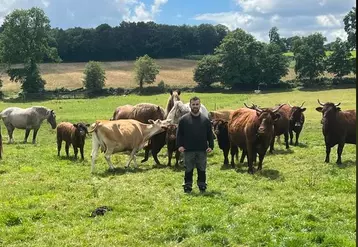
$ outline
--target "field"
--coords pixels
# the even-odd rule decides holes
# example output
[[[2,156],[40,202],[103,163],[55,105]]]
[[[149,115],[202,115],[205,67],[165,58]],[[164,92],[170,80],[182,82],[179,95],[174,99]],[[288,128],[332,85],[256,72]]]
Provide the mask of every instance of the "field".
[[[73,89],[82,87],[83,73],[86,63],[60,63],[58,64],[40,64],[40,69],[42,77],[47,81],[45,88],[51,90],[64,87],[66,88]],[[193,71],[198,61],[182,59],[157,59],[156,61],[160,68],[160,72],[156,78],[154,85],[157,85],[162,80],[167,84],[176,87],[193,87],[197,85],[193,78]],[[134,65],[134,61],[123,61],[119,62],[101,62],[106,72],[106,87],[134,88],[138,86],[135,82],[133,73]],[[6,95],[10,95],[20,91],[20,84],[10,81],[8,76],[4,73],[2,74],[3,86],[1,89]],[[293,68],[294,64],[293,60],[290,64],[289,73],[281,80],[290,80],[295,79],[296,75]],[[332,77],[332,74],[326,73],[323,75],[327,77]]]
[[[276,144],[276,154],[266,156],[262,171],[249,176],[246,163],[239,165],[234,169],[224,167],[222,154],[215,143],[214,151],[208,158],[208,191],[201,195],[195,186],[192,194],[183,194],[182,185],[184,170],[163,166],[155,166],[152,158],[137,168],[124,169],[128,154],[116,154],[111,157],[116,167],[115,172],[110,172],[102,153],[98,157],[96,162],[97,172],[91,176],[90,166],[91,138],[86,140],[84,161],[69,159],[57,156],[55,131],[45,121],[40,129],[37,144],[22,144],[24,131],[15,129],[15,144],[7,144],[7,133],[2,123],[2,131],[4,142],[4,158],[0,162],[0,246],[199,246],[355,246],[356,232],[356,158],[355,145],[345,145],[342,157],[343,165],[335,165],[337,147],[332,149],[330,164],[324,163],[325,149],[320,123],[321,115],[315,109],[318,105],[316,100],[340,102],[343,110],[355,108],[355,89],[342,89],[322,91],[296,91],[280,93],[257,94],[197,94],[208,109],[234,109],[242,106],[244,102],[267,106],[272,106],[282,101],[300,105],[304,100],[306,121],[300,140],[301,144],[286,150],[283,145]],[[97,119],[109,119],[117,105],[149,102],[165,106],[169,94],[150,96],[123,96],[87,99],[58,100],[12,104],[1,102],[1,109],[10,106],[44,105],[55,110],[58,122],[64,121],[93,123]],[[113,208],[103,216],[89,217],[93,210],[104,205]],[[159,158],[161,162],[166,164],[166,148],[162,149]],[[194,94],[183,92],[182,99],[186,103]],[[141,160],[144,151],[140,151],[137,160]]]

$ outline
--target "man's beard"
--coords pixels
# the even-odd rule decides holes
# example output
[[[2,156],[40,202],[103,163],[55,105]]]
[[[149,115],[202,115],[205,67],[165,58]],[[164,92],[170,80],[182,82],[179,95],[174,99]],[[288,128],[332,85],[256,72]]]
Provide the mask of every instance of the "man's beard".
[[[199,109],[198,108],[194,108],[190,110],[192,111],[191,112],[195,114],[199,113]]]

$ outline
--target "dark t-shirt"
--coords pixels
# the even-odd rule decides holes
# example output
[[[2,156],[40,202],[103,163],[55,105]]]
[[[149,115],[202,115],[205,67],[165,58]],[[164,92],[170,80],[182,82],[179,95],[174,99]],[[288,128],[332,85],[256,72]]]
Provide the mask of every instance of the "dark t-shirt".
[[[212,150],[214,147],[213,134],[210,120],[201,114],[198,116],[194,116],[189,112],[180,118],[177,131],[177,140],[176,138],[177,147],[183,146],[185,149],[185,151],[205,151],[209,146]]]

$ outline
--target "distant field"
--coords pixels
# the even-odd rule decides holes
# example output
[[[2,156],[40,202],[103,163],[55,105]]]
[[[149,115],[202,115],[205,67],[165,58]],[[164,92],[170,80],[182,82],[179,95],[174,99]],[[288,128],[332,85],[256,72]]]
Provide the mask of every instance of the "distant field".
[[[86,63],[60,63],[56,64],[40,64],[40,70],[47,83],[44,87],[48,90],[65,87],[63,88],[73,89],[82,87],[83,74]],[[157,64],[160,66],[160,72],[153,85],[157,85],[162,80],[167,84],[176,87],[193,87],[197,85],[193,79],[193,71],[198,61],[197,60],[177,59],[156,59]],[[101,62],[106,72],[106,87],[111,87],[134,88],[138,86],[135,82],[133,73],[134,65],[134,61],[119,61],[115,62]],[[8,76],[4,73],[2,74],[3,82],[2,91],[6,93],[14,93],[20,91],[20,84],[10,81]],[[289,72],[282,80],[293,80],[296,76],[294,69],[294,61],[291,60]],[[332,77],[333,74],[325,73],[325,77]]]
[[[283,54],[286,56],[293,57],[294,56],[293,52],[287,52]],[[356,58],[356,50],[352,51],[351,52],[353,56],[353,58]],[[330,56],[328,55],[332,54],[332,51],[326,51],[326,55]]]

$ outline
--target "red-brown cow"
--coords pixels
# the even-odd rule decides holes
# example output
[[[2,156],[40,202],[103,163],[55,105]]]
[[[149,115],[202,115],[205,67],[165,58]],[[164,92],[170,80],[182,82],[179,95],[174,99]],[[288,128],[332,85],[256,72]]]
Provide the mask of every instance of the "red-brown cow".
[[[293,145],[293,132],[297,133],[296,134],[296,140],[294,145],[297,146],[298,144],[298,142],[299,136],[302,130],[304,122],[305,122],[305,117],[303,113],[306,109],[307,108],[303,108],[303,104],[306,102],[303,102],[301,106],[293,106],[289,104],[291,108],[289,119],[289,127],[290,141],[290,145]]]
[[[253,109],[241,108],[235,111],[232,115],[228,125],[230,141],[242,149],[244,154],[247,154],[248,162],[248,172],[254,174],[253,163],[257,153],[259,157],[258,171],[262,169],[262,163],[267,150],[274,136],[274,122],[281,117],[277,112],[284,105],[281,105],[274,110],[266,109],[261,109],[257,106],[254,111]]]
[[[322,106],[316,108],[317,111],[322,113],[322,131],[324,136],[326,148],[326,155],[325,162],[328,163],[330,159],[331,148],[337,144],[338,144],[337,153],[337,159],[336,163],[341,165],[341,156],[345,143],[352,144],[356,144],[356,110],[351,110],[341,111],[341,107],[337,107],[342,103],[335,104],[330,102],[325,103],[321,103],[318,98],[318,103]]]

